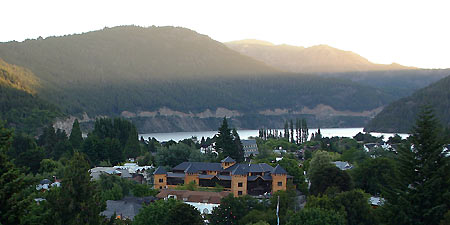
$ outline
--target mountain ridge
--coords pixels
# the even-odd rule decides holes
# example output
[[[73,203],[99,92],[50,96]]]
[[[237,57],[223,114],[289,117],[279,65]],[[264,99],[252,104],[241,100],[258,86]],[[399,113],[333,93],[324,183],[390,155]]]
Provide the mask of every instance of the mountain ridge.
[[[230,48],[243,54],[254,58],[260,60],[273,67],[285,71],[297,73],[301,72],[306,73],[325,73],[365,71],[394,70],[407,70],[418,69],[414,67],[407,67],[396,63],[388,64],[376,64],[371,62],[367,59],[351,51],[344,51],[324,44],[308,47],[288,45],[284,44],[280,45],[275,45],[269,42],[252,39],[246,39],[242,40],[234,41],[224,43]],[[259,44],[261,43],[270,43],[268,44]]]
[[[312,74],[283,72],[255,59],[245,56],[206,36],[185,28],[173,27],[152,27],[122,26],[78,34],[16,42],[0,43],[0,55],[6,62],[28,68],[40,80],[36,92],[39,97],[60,107],[65,115],[92,118],[103,116],[124,116],[150,126],[154,125],[158,127],[162,124],[178,129],[172,121],[178,121],[184,125],[182,129],[189,129],[189,121],[197,121],[205,126],[213,126],[220,116],[231,116],[239,128],[255,129],[261,126],[283,126],[285,120],[297,117],[307,117],[318,126],[363,126],[371,116],[388,103],[398,99],[398,95],[387,92],[379,88],[339,77],[328,77]],[[148,127],[140,129],[156,132]]]

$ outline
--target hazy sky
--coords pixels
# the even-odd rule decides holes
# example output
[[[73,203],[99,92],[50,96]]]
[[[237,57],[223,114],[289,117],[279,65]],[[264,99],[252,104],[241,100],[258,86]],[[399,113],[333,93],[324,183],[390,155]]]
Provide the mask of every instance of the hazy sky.
[[[33,38],[78,33],[120,25],[163,26],[167,25],[186,27],[222,42],[249,38],[265,40],[277,44],[283,43],[308,47],[319,44],[325,44],[338,48],[355,52],[375,63],[390,63],[395,62],[405,65],[426,68],[450,68],[450,1],[419,0],[404,0],[318,0],[294,1],[276,0],[272,1],[230,0],[223,1],[205,0],[183,0],[179,1],[167,0],[154,1],[114,0],[2,0],[0,4],[2,11],[0,15],[0,42],[14,40],[21,41],[27,38]]]

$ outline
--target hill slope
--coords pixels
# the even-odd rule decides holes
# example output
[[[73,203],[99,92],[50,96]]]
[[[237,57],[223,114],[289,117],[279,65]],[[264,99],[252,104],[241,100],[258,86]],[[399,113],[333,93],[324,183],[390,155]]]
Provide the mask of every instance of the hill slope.
[[[121,115],[132,118],[142,118],[153,121],[149,126],[157,126],[162,121],[170,117],[212,120],[225,116],[236,118],[243,128],[256,128],[265,122],[282,127],[285,117],[295,117],[306,114],[332,121],[327,126],[360,126],[389,102],[394,101],[396,97],[381,90],[347,80],[281,72],[261,62],[245,56],[206,36],[184,28],[166,27],[149,27],[123,26],[80,34],[17,42],[0,43],[0,56],[7,62],[28,68],[39,78],[39,84],[35,91],[43,98],[61,107],[67,115],[82,115],[85,111],[91,117],[104,115],[113,116]],[[189,119],[184,119],[182,123],[188,124]],[[332,119],[337,117],[346,119]]]
[[[38,85],[38,79],[29,70],[13,65],[7,63],[0,59],[0,120],[5,120],[8,127],[12,127],[19,131],[35,134],[37,129],[52,122],[57,116],[62,116],[58,109],[54,106],[34,95],[35,89]]]
[[[350,72],[355,71],[368,71],[391,70],[396,70],[415,69],[395,64],[387,65],[379,64],[375,64],[355,53],[341,50],[325,45],[319,45],[306,48],[297,46],[285,45],[274,45],[268,42],[256,40],[242,40],[225,43],[230,48],[243,54],[262,61],[269,65],[284,71],[299,73]]]
[[[442,79],[416,92],[412,95],[394,102],[390,104],[372,120],[369,123],[365,128],[365,131],[394,132],[409,132],[412,127],[421,108],[426,105],[430,105],[435,111],[435,113],[442,123],[446,125],[450,125],[450,76]]]

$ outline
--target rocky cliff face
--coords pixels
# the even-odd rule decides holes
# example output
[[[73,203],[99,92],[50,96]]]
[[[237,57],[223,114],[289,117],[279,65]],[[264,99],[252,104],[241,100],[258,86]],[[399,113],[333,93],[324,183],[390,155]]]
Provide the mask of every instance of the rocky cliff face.
[[[365,125],[369,119],[378,113],[381,109],[375,109],[371,111],[357,112],[335,110],[331,107],[326,105],[321,105],[311,109],[306,107],[299,111],[294,111],[287,109],[274,109],[266,110],[255,113],[244,113],[223,108],[218,109],[214,111],[209,110],[199,113],[194,113],[190,112],[186,113],[180,112],[166,108],[162,108],[154,112],[130,112],[126,111],[122,112],[122,116],[127,118],[133,122],[138,129],[139,133],[181,132],[190,131],[198,131],[217,130],[222,121],[223,117],[227,117],[232,127],[239,129],[281,128],[284,127],[285,121],[294,120],[298,118],[306,118],[310,127],[361,127]],[[63,120],[59,120],[54,124],[55,128],[59,128],[64,130],[69,134],[75,117],[70,117]],[[79,119],[85,132],[93,128],[94,120],[86,115]]]

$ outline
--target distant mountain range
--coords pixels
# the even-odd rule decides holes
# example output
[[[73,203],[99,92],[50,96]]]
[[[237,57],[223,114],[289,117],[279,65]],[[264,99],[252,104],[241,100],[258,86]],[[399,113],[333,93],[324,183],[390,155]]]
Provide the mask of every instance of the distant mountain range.
[[[418,114],[424,106],[431,106],[437,117],[442,123],[445,126],[450,126],[450,75],[424,88],[419,90],[410,96],[403,98],[391,103],[380,112],[375,118],[371,120],[365,128],[365,131],[398,132],[409,133],[415,122]]]
[[[446,70],[415,70],[396,65],[383,67],[394,71],[359,71],[372,65],[353,53],[348,53],[328,47],[320,47],[327,49],[310,52],[338,52],[329,54],[348,54],[360,63],[353,67],[361,68],[357,72],[327,73],[306,75],[306,70],[301,73],[292,73],[287,70],[237,52],[223,44],[189,29],[177,27],[156,27],[120,26],[81,34],[42,38],[20,42],[0,43],[0,56],[6,64],[25,70],[12,80],[5,80],[9,87],[23,91],[34,98],[57,105],[65,115],[83,116],[86,120],[100,116],[123,116],[134,120],[141,132],[161,132],[215,129],[223,116],[231,117],[231,123],[238,128],[282,127],[285,120],[298,117],[308,118],[311,126],[332,127],[362,126],[386,105],[444,76]],[[259,46],[272,46],[259,40]],[[404,84],[400,91],[395,84]],[[349,62],[340,68],[349,68]],[[372,68],[381,68],[373,64]]]
[[[394,64],[386,65],[373,63],[357,54],[350,51],[345,51],[325,45],[319,45],[306,48],[305,47],[288,45],[275,45],[269,42],[251,39],[236,41],[224,43],[230,48],[242,54],[259,60],[273,67],[283,71],[298,73],[326,73],[349,72],[399,70],[409,70],[417,68],[403,66],[398,64]]]

